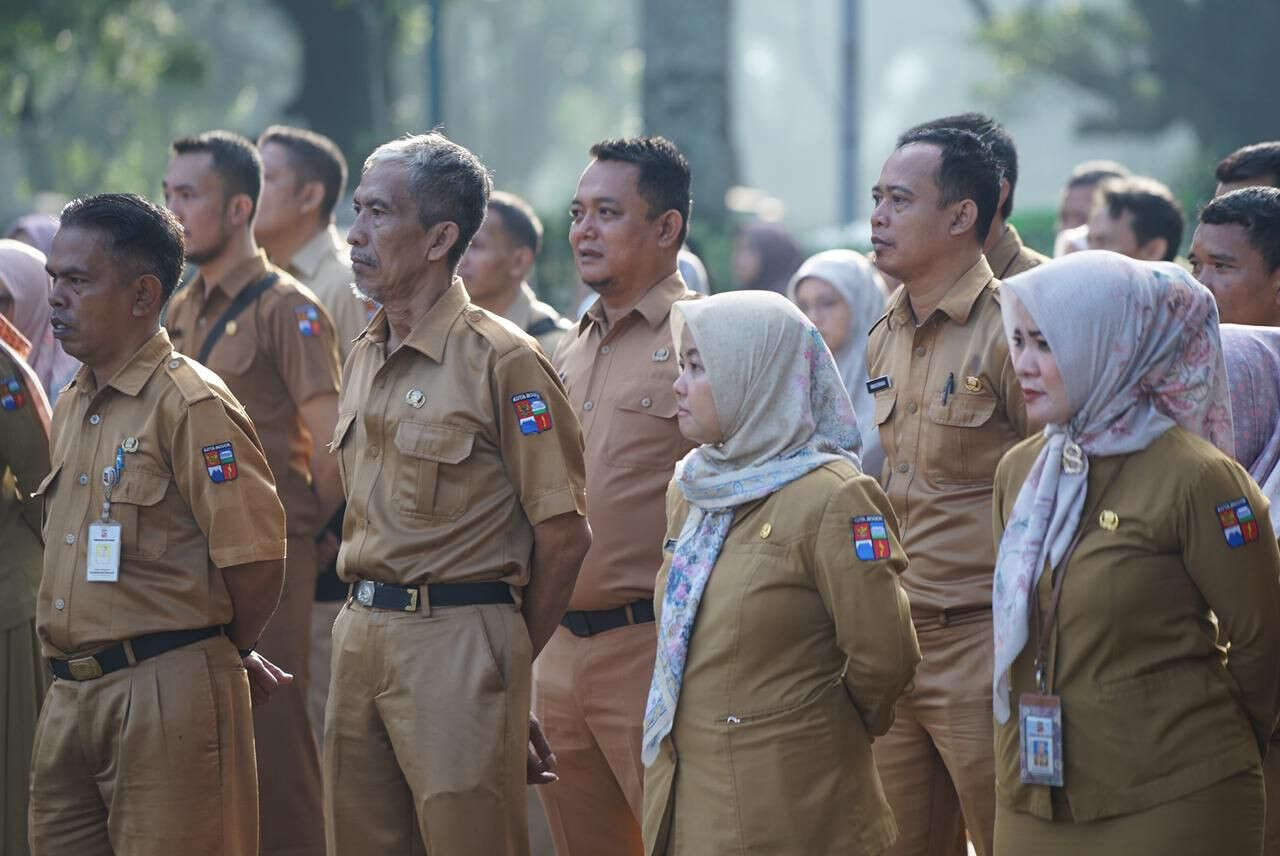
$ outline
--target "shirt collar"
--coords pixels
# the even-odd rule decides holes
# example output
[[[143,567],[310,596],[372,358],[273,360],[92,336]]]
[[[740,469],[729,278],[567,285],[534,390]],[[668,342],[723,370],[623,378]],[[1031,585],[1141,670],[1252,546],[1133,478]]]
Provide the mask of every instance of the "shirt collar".
[[[532,319],[533,302],[537,297],[527,283],[523,281],[512,303],[502,315],[522,330],[526,330],[529,326]]]
[[[1007,270],[1022,249],[1023,245],[1018,232],[1012,224],[1006,224],[998,242],[986,255],[988,263],[993,272],[998,271],[1002,273]]]
[[[447,337],[456,320],[470,303],[462,280],[455,275],[449,287],[415,325],[403,344],[416,350],[438,363],[442,362]],[[389,323],[386,317],[385,307],[380,306],[364,332],[357,339],[367,338],[372,342],[385,343],[389,336]]]
[[[991,267],[985,256],[979,256],[977,261],[948,291],[938,306],[936,311],[942,311],[955,322],[959,324],[966,324],[974,305],[984,289],[994,278]],[[901,286],[895,292],[886,311],[891,328],[901,325],[913,324],[913,315],[905,286]]]
[[[631,313],[638,313],[655,329],[666,320],[674,303],[693,294],[688,288],[678,270],[651,287],[632,309]],[[584,314],[579,323],[579,331],[585,330],[588,325],[595,323],[604,331],[607,324],[602,300],[597,300]]]
[[[166,330],[162,327],[140,347],[106,384],[129,396],[137,396],[160,364],[174,351]],[[88,365],[82,365],[75,375],[68,389],[73,388],[86,395],[91,395],[96,392],[92,371]]]
[[[289,264],[290,272],[307,281],[315,278],[322,264],[327,258],[334,257],[341,260],[344,245],[336,227],[331,223],[326,228],[319,231],[296,252]]]
[[[265,251],[259,249],[255,255],[232,268],[225,276],[222,281],[215,283],[213,287],[220,290],[230,299],[234,300],[237,295],[251,283],[257,280],[269,270],[270,266]],[[205,283],[202,271],[191,285],[199,289],[197,293],[203,295]]]

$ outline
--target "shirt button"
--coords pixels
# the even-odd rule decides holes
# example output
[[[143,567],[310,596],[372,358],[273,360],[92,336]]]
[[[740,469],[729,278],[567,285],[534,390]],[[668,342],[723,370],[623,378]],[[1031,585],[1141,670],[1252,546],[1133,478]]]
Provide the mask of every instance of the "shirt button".
[[[611,353],[613,349],[611,345],[603,345],[600,349],[600,353],[606,355]]]
[[[923,346],[917,346],[914,351],[915,356],[920,357],[925,356],[926,352],[926,348]]]
[[[67,545],[73,545],[76,540],[76,536],[72,533],[68,533],[64,536],[64,540]]]
[[[101,416],[98,414],[94,414],[89,417],[90,424],[97,426],[101,421]]]
[[[641,400],[641,406],[647,408],[652,405],[652,401],[650,397],[646,397]]]
[[[80,473],[78,477],[78,483],[83,486],[88,484],[89,479],[87,473]]]
[[[897,466],[897,470],[902,473],[906,473],[909,469],[909,465],[906,463],[901,463]]]
[[[591,401],[586,401],[583,406],[584,411],[589,411],[593,410],[595,404]]]
[[[918,406],[916,402],[912,402],[908,404],[907,409],[909,413],[913,414],[917,412]]]
[[[181,364],[180,360],[175,358],[169,361],[168,366],[169,369],[177,369]]]
[[[380,447],[376,445],[373,445],[368,448],[368,453],[369,457],[375,458],[379,456],[380,452]]]
[[[65,607],[65,600],[59,598],[54,601],[54,605],[55,609],[59,610],[63,610]]]

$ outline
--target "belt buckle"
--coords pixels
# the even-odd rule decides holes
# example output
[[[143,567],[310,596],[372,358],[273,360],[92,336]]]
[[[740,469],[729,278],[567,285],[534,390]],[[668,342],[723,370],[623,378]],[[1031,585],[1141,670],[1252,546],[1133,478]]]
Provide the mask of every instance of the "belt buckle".
[[[408,612],[417,612],[419,603],[419,588],[412,587],[407,590],[408,600],[407,604],[403,607],[403,611]]]
[[[372,607],[376,590],[376,585],[373,581],[365,580],[361,580],[357,585],[355,594],[357,602],[367,607]]]
[[[68,668],[73,679],[79,681],[95,679],[103,676],[103,671],[100,663],[92,656],[67,660]]]

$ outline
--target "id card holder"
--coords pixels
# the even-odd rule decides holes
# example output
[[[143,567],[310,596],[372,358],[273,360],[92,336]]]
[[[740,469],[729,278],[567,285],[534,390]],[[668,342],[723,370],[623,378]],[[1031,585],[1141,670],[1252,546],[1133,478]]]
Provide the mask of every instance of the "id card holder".
[[[121,550],[121,525],[117,522],[109,520],[90,524],[89,529],[87,576],[88,582],[118,582]]]
[[[1021,696],[1019,706],[1021,773],[1021,783],[1061,787],[1064,785],[1061,701],[1059,696],[1026,693]]]

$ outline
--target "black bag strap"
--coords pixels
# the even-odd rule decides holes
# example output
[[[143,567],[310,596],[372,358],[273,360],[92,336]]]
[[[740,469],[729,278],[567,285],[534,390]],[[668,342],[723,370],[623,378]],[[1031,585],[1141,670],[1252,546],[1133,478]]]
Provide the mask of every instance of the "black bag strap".
[[[216,344],[224,334],[227,324],[240,314],[278,281],[278,273],[269,273],[264,277],[242,290],[218,318],[212,327],[197,356],[197,362],[204,364]]]
[[[550,317],[543,317],[530,325],[526,331],[527,334],[535,337],[550,333],[558,329],[558,325],[554,319]]]

